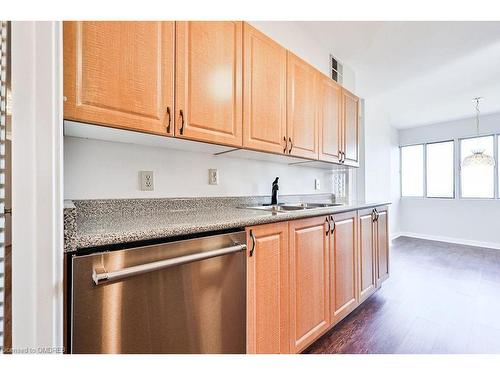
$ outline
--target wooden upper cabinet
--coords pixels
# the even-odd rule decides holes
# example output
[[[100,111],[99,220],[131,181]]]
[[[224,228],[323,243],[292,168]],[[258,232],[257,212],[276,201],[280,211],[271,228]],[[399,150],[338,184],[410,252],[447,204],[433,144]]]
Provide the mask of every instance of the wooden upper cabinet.
[[[307,63],[290,52],[288,52],[287,69],[287,136],[289,140],[289,153],[295,156],[313,159],[318,159],[318,139],[317,99],[317,82],[319,78],[319,72]]]
[[[343,140],[344,164],[354,166],[359,166],[359,98],[345,89],[342,89],[343,124]]]
[[[247,267],[247,353],[258,354],[279,354],[289,353],[290,349],[289,333],[289,314],[288,253],[288,222],[281,222],[247,228],[247,246],[248,250]],[[254,246],[253,253],[250,257],[250,250]]]
[[[68,21],[63,24],[64,52],[64,118],[77,121],[164,135],[173,135],[174,95],[174,22],[118,22],[98,21],[94,22]]]
[[[243,112],[243,147],[256,150],[282,154],[286,151],[286,74],[287,54],[286,49],[281,46],[268,37],[245,22],[244,27],[244,67],[243,71],[244,81],[243,101],[244,105]]]
[[[240,21],[137,21],[65,21],[63,28],[64,50],[64,119],[230,146],[355,166],[359,166],[359,99],[273,40],[248,24]]]
[[[238,147],[242,147],[242,22],[222,21],[186,21],[176,23],[176,117],[175,136],[195,140]]]
[[[329,316],[329,253],[326,217],[322,216],[307,219],[290,221],[289,226],[290,283],[290,335],[292,352],[300,352],[328,329],[330,321]]]
[[[379,285],[385,280],[389,277],[389,244],[388,221],[388,206],[382,207],[377,207],[378,217],[376,223],[376,234],[377,258],[378,262],[377,267],[377,285]]]
[[[376,273],[377,262],[376,251],[376,238],[374,218],[373,209],[358,210],[359,234],[359,298],[361,303],[368,298],[376,289],[377,278]]]
[[[358,304],[357,279],[358,254],[357,253],[357,213],[354,211],[333,215],[333,220],[335,224],[334,234],[330,238],[330,256],[331,260],[330,264],[330,268],[331,312],[331,319],[332,323],[337,323],[356,308]]]
[[[340,158],[340,152],[342,145],[342,122],[342,88],[327,76],[320,74],[319,82],[318,103],[318,116],[319,138],[319,160],[338,163]]]

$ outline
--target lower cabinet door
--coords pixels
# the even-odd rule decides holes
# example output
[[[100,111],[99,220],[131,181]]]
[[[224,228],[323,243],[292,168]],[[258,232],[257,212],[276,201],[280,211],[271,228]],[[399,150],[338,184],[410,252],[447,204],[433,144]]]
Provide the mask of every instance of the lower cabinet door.
[[[289,281],[288,268],[288,222],[255,226],[247,229],[247,353],[258,353],[277,354],[290,352],[289,327]]]
[[[385,280],[389,277],[389,248],[388,219],[388,206],[382,207],[376,207],[377,213],[378,213],[376,223],[376,232],[377,262],[378,260],[377,269],[377,284],[379,285]]]
[[[376,231],[374,219],[373,209],[367,209],[358,211],[359,251],[359,276],[358,280],[359,290],[359,297],[360,303],[367,299],[376,290],[377,278],[376,273],[377,269],[376,244]]]
[[[326,216],[289,221],[290,280],[290,333],[291,351],[298,352],[303,350],[329,328],[329,246],[328,241],[329,231]]]
[[[357,212],[347,212],[334,215],[333,220],[335,227],[334,232],[330,239],[330,285],[331,295],[330,299],[331,307],[331,320],[334,324],[340,321],[357,307],[359,299],[358,290],[357,270],[358,266],[357,260],[358,256],[357,251]]]

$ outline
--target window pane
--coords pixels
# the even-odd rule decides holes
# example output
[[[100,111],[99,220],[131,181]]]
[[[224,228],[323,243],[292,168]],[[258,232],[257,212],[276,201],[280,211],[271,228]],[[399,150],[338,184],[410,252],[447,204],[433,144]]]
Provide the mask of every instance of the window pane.
[[[410,196],[423,197],[423,145],[415,145],[413,146],[409,146],[401,147],[401,182],[402,196]]]
[[[454,195],[454,152],[453,141],[444,142],[429,144],[426,147],[426,169],[427,197],[447,197],[452,198]]]
[[[468,198],[494,198],[494,166],[472,165],[461,167],[461,196]],[[484,150],[484,153],[493,156],[493,136],[488,136],[486,137],[481,137],[466,139],[460,141],[460,146],[461,164],[467,156],[471,156],[475,150]]]

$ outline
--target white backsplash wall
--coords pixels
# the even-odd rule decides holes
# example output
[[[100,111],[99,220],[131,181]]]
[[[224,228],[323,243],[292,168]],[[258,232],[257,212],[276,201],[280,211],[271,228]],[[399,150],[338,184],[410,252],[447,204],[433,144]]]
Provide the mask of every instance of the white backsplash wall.
[[[333,193],[333,172],[321,169],[231,157],[227,155],[214,156],[209,154],[194,152],[187,152],[162,148],[71,137],[64,137],[64,191],[65,199],[149,198],[180,197],[271,195],[271,185],[275,177],[280,177],[280,187],[279,194],[300,194]],[[154,191],[140,191],[139,174],[141,170],[154,171]],[[219,170],[219,185],[208,185],[208,171],[211,167]],[[315,178],[320,180],[321,190],[315,190]]]

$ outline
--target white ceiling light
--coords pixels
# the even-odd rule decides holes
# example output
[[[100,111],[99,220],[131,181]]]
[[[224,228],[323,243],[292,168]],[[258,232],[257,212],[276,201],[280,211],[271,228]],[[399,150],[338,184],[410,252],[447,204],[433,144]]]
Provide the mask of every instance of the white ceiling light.
[[[462,167],[477,166],[494,166],[495,162],[494,158],[486,153],[484,149],[480,149],[478,145],[476,148],[471,150],[472,154],[468,156],[464,159],[462,163]],[[476,106],[476,126],[477,136],[479,136],[479,117],[480,113],[479,106],[479,102],[484,98],[480,97],[477,97],[473,99],[476,103],[475,108]]]

